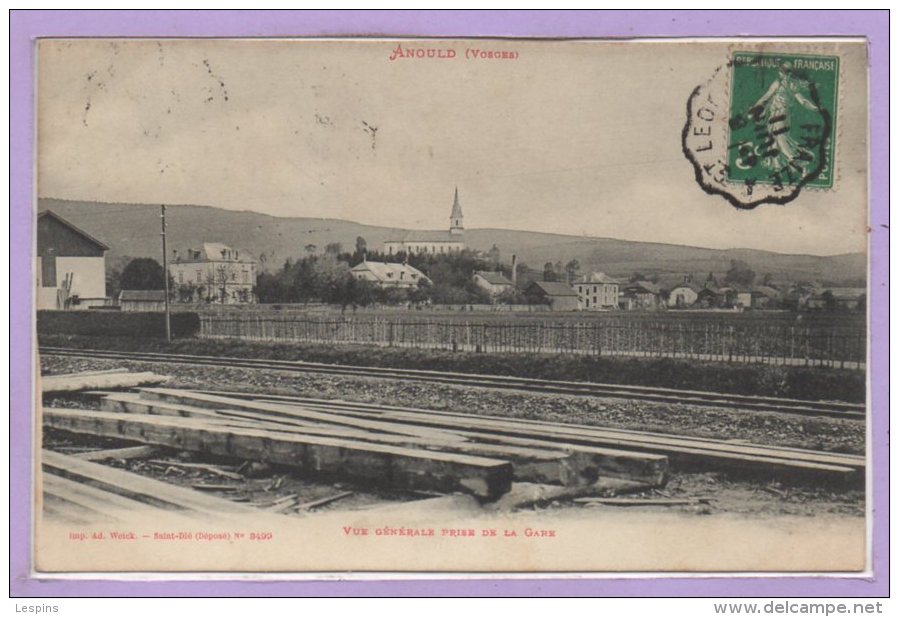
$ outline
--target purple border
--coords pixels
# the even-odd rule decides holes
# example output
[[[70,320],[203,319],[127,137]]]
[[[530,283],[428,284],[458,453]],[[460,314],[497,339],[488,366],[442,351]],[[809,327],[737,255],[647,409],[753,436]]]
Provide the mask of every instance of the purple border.
[[[10,17],[10,357],[21,360],[10,363],[10,594],[15,597],[168,596],[744,596],[883,597],[889,595],[889,486],[888,434],[889,320],[888,241],[889,11],[268,11],[62,11],[13,11]],[[774,36],[865,36],[869,39],[871,111],[871,136],[870,290],[871,330],[879,333],[871,342],[872,425],[874,472],[874,577],[869,579],[829,578],[751,578],[552,580],[470,580],[303,582],[164,582],[41,580],[30,577],[30,469],[32,458],[30,411],[31,362],[32,342],[31,270],[33,121],[32,40],[41,36],[321,36],[376,35],[553,37]]]

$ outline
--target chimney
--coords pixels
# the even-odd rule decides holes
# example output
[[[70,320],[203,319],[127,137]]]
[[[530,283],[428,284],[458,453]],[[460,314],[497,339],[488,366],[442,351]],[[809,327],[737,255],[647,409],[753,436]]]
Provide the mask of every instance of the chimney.
[[[517,286],[517,258],[515,254],[512,255],[512,260],[511,273],[513,286]]]

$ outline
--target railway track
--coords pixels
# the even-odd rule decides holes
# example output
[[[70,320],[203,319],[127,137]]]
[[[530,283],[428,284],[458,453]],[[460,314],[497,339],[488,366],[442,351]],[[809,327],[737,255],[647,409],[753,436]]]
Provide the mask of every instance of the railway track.
[[[98,359],[197,365],[231,368],[244,368],[358,377],[370,377],[524,391],[548,394],[621,398],[673,404],[687,404],[800,415],[835,417],[863,421],[866,416],[864,405],[841,402],[803,400],[612,384],[535,379],[518,377],[376,367],[365,367],[297,361],[239,358],[214,356],[80,349],[41,346],[40,353],[46,355]]]

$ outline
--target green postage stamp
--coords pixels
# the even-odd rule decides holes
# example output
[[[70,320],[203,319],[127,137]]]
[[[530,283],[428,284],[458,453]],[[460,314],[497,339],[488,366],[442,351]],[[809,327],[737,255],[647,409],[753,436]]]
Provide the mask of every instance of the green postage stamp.
[[[752,208],[763,203],[785,204],[795,198],[803,188],[830,189],[834,183],[834,162],[839,76],[839,58],[835,56],[749,52],[734,52],[729,63],[718,69],[708,83],[695,89],[688,103],[688,117],[683,136],[684,152],[694,165],[698,181],[706,192],[722,195],[737,207]]]

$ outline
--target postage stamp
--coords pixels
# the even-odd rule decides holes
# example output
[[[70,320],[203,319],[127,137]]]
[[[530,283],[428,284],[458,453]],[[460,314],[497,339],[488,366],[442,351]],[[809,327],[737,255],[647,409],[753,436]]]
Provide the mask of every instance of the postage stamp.
[[[707,84],[695,89],[688,104],[688,119],[684,131],[684,152],[694,165],[698,182],[708,192],[721,195],[737,207],[749,209],[765,203],[784,204],[796,198],[804,188],[831,189],[834,183],[834,160],[840,59],[836,56],[747,52],[735,52],[726,66],[719,68]]]

